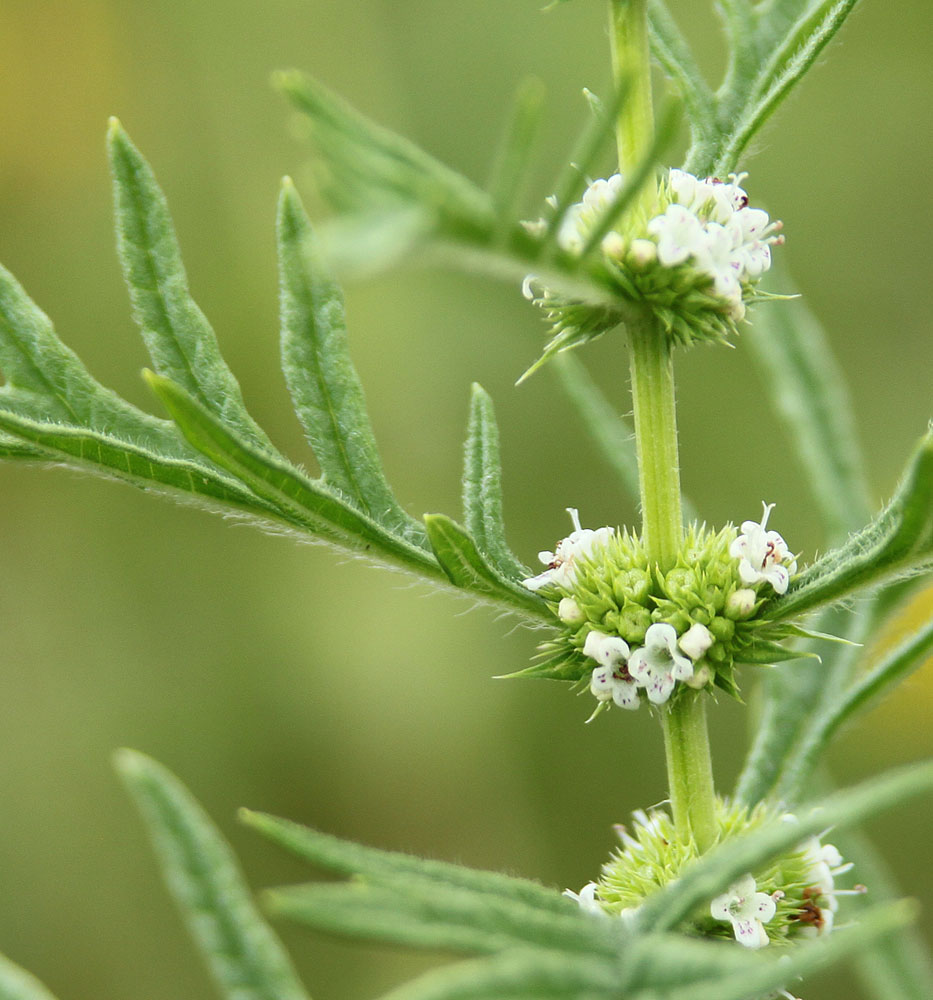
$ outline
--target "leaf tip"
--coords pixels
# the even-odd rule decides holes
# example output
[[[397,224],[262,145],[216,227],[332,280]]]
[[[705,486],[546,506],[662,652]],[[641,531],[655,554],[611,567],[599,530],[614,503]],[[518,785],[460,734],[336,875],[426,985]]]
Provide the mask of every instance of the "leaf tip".
[[[279,70],[272,73],[271,80],[273,87],[283,93],[290,96],[299,88],[304,78],[304,74],[300,70],[290,69],[288,70]]]
[[[119,776],[124,779],[131,779],[146,770],[152,760],[140,752],[130,748],[122,747],[114,751],[112,755],[112,765]]]

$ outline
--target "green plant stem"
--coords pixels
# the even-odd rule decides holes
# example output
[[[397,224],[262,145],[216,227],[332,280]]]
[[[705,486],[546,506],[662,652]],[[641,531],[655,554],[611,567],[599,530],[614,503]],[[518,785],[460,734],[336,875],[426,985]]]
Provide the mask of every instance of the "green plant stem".
[[[620,170],[624,176],[635,169],[650,148],[654,135],[654,119],[651,80],[651,63],[648,27],[647,0],[610,0],[610,35],[613,76],[617,87],[626,86],[627,93],[618,116],[616,128]],[[639,207],[651,208],[645,203],[653,198],[651,178],[647,178],[638,196],[633,200],[628,212],[635,215]]]
[[[642,539],[649,559],[662,573],[673,566],[683,541],[683,531],[672,351],[671,344],[650,312],[646,312],[639,321],[627,324],[642,521]],[[661,710],[672,813],[679,836],[692,837],[702,853],[716,840],[715,796],[703,693],[686,690]],[[610,32],[613,72],[617,87],[624,81],[629,94],[619,113],[616,132],[621,173],[634,169],[650,147],[654,132],[647,8],[647,0],[610,0]],[[629,212],[650,211],[654,195],[653,178],[649,177]]]
[[[717,824],[715,810],[715,794],[706,717],[706,694],[685,689],[679,696],[661,708],[661,716],[669,783],[669,791],[675,827],[681,837],[692,836],[701,853],[710,848],[717,839]]]
[[[673,368],[671,344],[650,313],[645,313],[641,322],[628,324],[631,379],[636,446],[639,469],[639,484],[642,519],[642,539],[650,561],[664,571],[672,567],[682,543],[683,533]]]

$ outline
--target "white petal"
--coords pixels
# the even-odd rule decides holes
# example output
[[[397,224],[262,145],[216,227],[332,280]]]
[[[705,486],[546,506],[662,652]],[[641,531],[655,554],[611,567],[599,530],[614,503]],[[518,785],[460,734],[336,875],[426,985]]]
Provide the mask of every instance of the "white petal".
[[[824,844],[820,851],[822,860],[832,868],[836,868],[843,863],[843,857],[835,846],[831,844]]]
[[[720,921],[727,922],[731,922],[732,916],[729,907],[733,897],[729,891],[715,898],[710,905],[710,911],[713,918]]]
[[[598,701],[609,701],[612,697],[612,676],[610,667],[597,667],[592,674],[590,684],[590,691]]]
[[[772,897],[764,893],[758,892],[753,898],[756,918],[763,923],[769,922],[774,916],[776,912],[776,902]]]
[[[646,647],[650,650],[663,649],[670,652],[676,646],[677,636],[676,631],[673,626],[667,623],[658,622],[651,625],[647,630],[645,638]]]
[[[758,949],[770,942],[759,920],[733,920],[733,929],[737,942],[751,949]]]
[[[759,577],[765,579],[770,583],[777,594],[782,595],[786,592],[789,584],[789,574],[787,568],[779,564],[775,564],[762,571]]]
[[[621,680],[614,678],[612,682],[612,700],[618,707],[630,710],[638,710],[640,703],[640,699],[638,693],[638,687],[634,682]]]
[[[648,674],[650,669],[648,661],[647,652],[644,648],[638,648],[630,654],[628,662],[628,669],[630,674],[640,682],[644,679],[647,680]]]
[[[675,685],[675,679],[671,674],[660,671],[650,670],[648,679],[644,686],[647,695],[650,701],[655,704],[663,704],[668,700]]]

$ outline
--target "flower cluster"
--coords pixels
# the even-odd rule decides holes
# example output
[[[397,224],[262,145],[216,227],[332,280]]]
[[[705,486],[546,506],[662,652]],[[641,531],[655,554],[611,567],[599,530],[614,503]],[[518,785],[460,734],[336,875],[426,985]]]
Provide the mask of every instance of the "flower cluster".
[[[698,526],[691,528],[674,565],[664,572],[650,564],[639,538],[606,526],[595,530],[581,528],[577,510],[568,508],[575,529],[552,550],[538,554],[547,569],[522,583],[550,601],[561,631],[539,647],[543,663],[522,673],[588,682],[599,711],[611,705],[634,711],[645,700],[654,705],[663,705],[683,687],[702,689],[714,684],[735,695],[734,667],[737,662],[761,662],[763,654],[773,655],[774,641],[786,634],[776,625],[757,620],[755,615],[768,597],[785,592],[797,563],[780,534],[766,529],[772,505],[765,505],[762,522],[743,522],[741,533],[730,524],[716,534]]]
[[[772,222],[765,210],[750,207],[742,183],[746,175],[730,175],[728,179],[702,178],[672,167],[659,181],[656,194],[646,211],[641,201],[616,217],[625,182],[619,173],[590,182],[580,201],[566,208],[556,232],[557,245],[571,257],[585,256],[594,277],[609,288],[620,303],[618,309],[588,305],[553,292],[530,274],[523,285],[524,295],[545,310],[554,336],[544,356],[593,338],[626,320],[626,307],[647,306],[676,343],[688,344],[698,340],[723,341],[736,332],[736,324],[744,318],[747,303],[767,296],[756,289],[758,281],[771,265],[772,246],[783,242],[780,222]],[[532,234],[545,233],[548,224],[543,219],[525,224]],[[596,234],[601,231],[610,224],[591,257],[589,250]]]
[[[848,890],[835,889],[834,879],[852,869],[852,863],[844,864],[837,848],[810,836],[791,851],[754,873],[746,873],[694,914],[683,928],[689,932],[716,937],[729,937],[750,950],[788,942],[796,938],[828,934],[832,931],[838,896],[863,893],[866,887],[860,885]],[[565,895],[575,900],[583,911],[596,915],[630,918],[645,899],[677,879],[698,855],[695,843],[678,835],[670,816],[663,808],[649,812],[635,811],[630,831],[621,825],[615,828],[621,845],[603,869],[599,881],[587,883],[579,892],[565,891]],[[719,844],[774,822],[797,822],[796,818],[764,803],[751,809],[718,798],[716,803]]]

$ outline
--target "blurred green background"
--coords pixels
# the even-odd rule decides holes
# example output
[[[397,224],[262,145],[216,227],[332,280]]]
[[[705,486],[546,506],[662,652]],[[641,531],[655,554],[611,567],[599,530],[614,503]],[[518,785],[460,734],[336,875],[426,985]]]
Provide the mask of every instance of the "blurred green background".
[[[578,887],[594,875],[611,846],[610,824],[665,796],[660,736],[647,712],[582,726],[590,706],[558,685],[490,680],[527,662],[536,638],[489,613],[358,563],[66,471],[0,467],[0,620],[5,658],[0,691],[0,949],[36,973],[64,1000],[162,1000],[211,995],[211,989],[161,886],[140,825],[110,770],[110,751],[124,744],[152,753],[186,780],[231,838],[255,886],[304,877],[305,871],[235,825],[237,805],[270,810],[364,842],[530,875],[556,885]],[[254,415],[293,458],[308,456],[278,369],[273,214],[279,176],[291,172],[307,196],[307,153],[267,78],[273,69],[298,65],[478,181],[484,180],[512,89],[530,72],[545,80],[551,101],[527,212],[534,215],[583,115],[582,86],[605,90],[607,70],[603,3],[581,0],[544,15],[537,0],[353,0],[349,1],[141,0],[4,0],[0,13],[0,255],[101,381],[157,413],[137,374],[145,361],[114,256],[104,138],[107,115],[117,114],[156,169],[172,207],[196,299],[212,320]],[[933,230],[929,128],[931,5],[914,0],[896,6],[866,2],[821,63],[757,143],[748,189],[787,225],[787,259],[850,379],[879,504],[932,411],[928,256],[920,236]],[[353,284],[347,291],[352,343],[391,480],[409,510],[458,512],[460,451],[471,379],[491,391],[500,414],[512,545],[528,562],[568,529],[564,506],[579,506],[586,525],[634,521],[547,370],[516,390],[512,384],[542,343],[543,327],[515,289],[452,274],[413,272]],[[735,350],[699,349],[678,359],[684,485],[711,523],[757,516],[762,497],[778,502],[773,524],[808,558],[823,544],[804,482],[742,343]],[[929,713],[933,676],[925,670],[839,741],[832,758],[836,777],[848,781],[933,752]],[[317,938],[286,926],[282,931],[317,1000],[371,997],[425,964],[419,958]],[[913,805],[871,824],[907,890],[933,901],[929,805]],[[711,715],[721,787],[728,789],[746,743],[744,712],[721,703]],[[672,3],[712,74],[722,64],[718,30],[708,4]],[[585,354],[621,411],[628,408],[624,348],[607,338]],[[809,996],[850,996],[840,972],[809,988]]]

